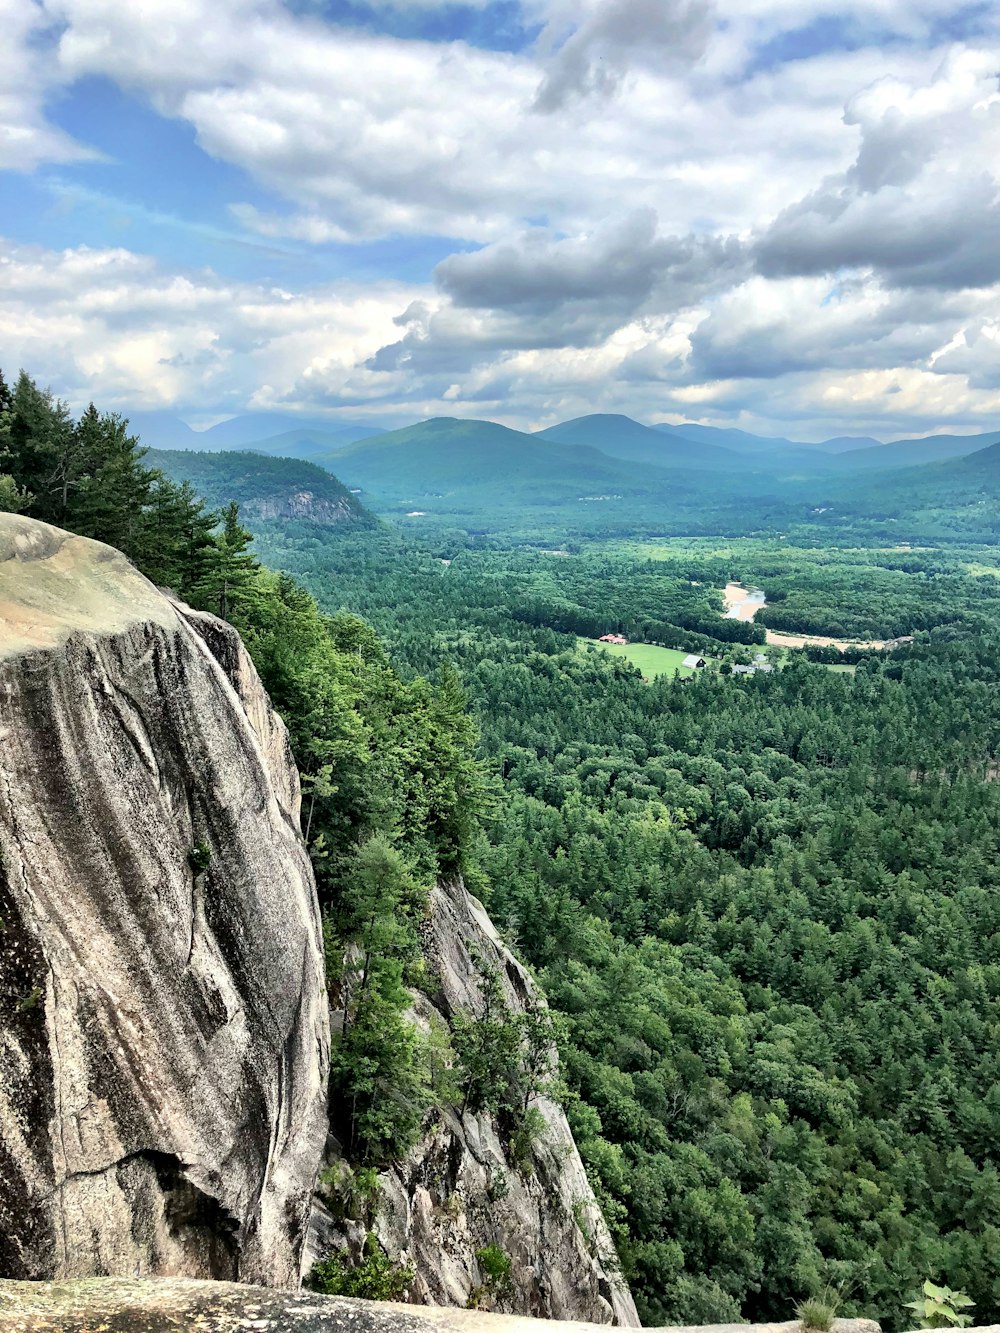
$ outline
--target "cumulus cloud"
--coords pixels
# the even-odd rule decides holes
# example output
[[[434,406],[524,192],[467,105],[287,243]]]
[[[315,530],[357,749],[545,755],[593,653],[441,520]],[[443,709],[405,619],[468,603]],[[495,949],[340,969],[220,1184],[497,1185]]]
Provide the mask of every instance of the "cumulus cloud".
[[[514,242],[489,246],[471,253],[453,255],[436,266],[434,277],[444,299],[432,308],[422,302],[397,319],[407,330],[403,337],[382,348],[371,361],[372,368],[447,373],[467,370],[502,352],[539,349],[598,347],[634,319],[687,305],[731,284],[748,267],[743,246],[733,238],[660,236],[654,211],[644,208],[582,236],[559,238],[546,229],[532,229]]]
[[[829,177],[819,188],[783,210],[761,237],[757,246],[758,269],[767,276],[828,273],[844,268],[873,270],[887,282],[904,287],[964,288],[989,286],[1000,279],[1000,182],[994,172],[1000,151],[1000,96],[997,79],[1000,52],[960,50],[949,56],[929,82],[920,87],[887,77],[861,92],[846,106],[845,123],[860,128],[861,140],[856,159],[843,173]]]
[[[271,406],[298,404],[304,386],[312,385],[328,401],[356,402],[381,395],[385,383],[371,384],[362,362],[391,335],[394,313],[421,290],[401,284],[323,287],[304,292],[227,281],[210,273],[185,274],[166,270],[151,259],[123,249],[75,248],[61,252],[4,245],[0,246],[0,366],[11,372],[23,365],[78,406],[95,396],[105,408],[180,406],[192,409],[243,408],[250,402]]]
[[[743,256],[738,240],[712,237],[665,237],[658,234],[658,219],[653,209],[638,209],[579,237],[556,237],[549,229],[532,229],[512,243],[498,243],[475,252],[454,255],[439,263],[434,274],[439,287],[457,307],[504,309],[535,316],[571,307],[584,307],[620,319],[637,311],[657,289],[671,302],[685,304],[685,296],[704,293],[714,285],[731,282]],[[662,291],[669,278],[672,289],[668,295]]]
[[[607,96],[616,92],[631,67],[685,68],[705,53],[713,28],[713,12],[707,0],[596,0],[564,40],[552,59],[533,102],[535,110],[548,113],[563,108],[569,101],[594,94]],[[542,36],[542,44],[553,41],[561,25],[558,7]]]
[[[92,391],[110,405],[179,403],[201,408],[288,403],[407,405],[414,412],[479,410],[523,424],[594,410],[734,416],[742,405],[762,425],[835,414],[839,430],[881,411],[911,431],[921,410],[971,424],[996,407],[994,309],[999,281],[997,45],[985,36],[949,51],[935,35],[954,10],[942,0],[846,0],[836,8],[844,39],[816,52],[810,38],[830,16],[827,0],[521,0],[523,22],[543,31],[535,47],[515,54],[389,37],[325,21],[318,7],[246,0],[0,0],[11,9],[0,64],[0,148],[24,168],[82,151],[45,122],[45,99],[76,79],[107,76],[163,114],[187,122],[204,152],[241,169],[254,183],[253,201],[228,200],[235,223],[253,234],[327,246],[409,234],[461,241],[424,284],[389,282],[285,291],[172,269],[131,251],[71,249],[56,255],[26,249],[0,258],[0,365],[24,361],[67,393]],[[34,54],[45,23],[57,57]],[[1000,12],[982,11],[982,29],[1000,25]]]
[[[83,159],[93,155],[85,146],[78,144],[47,121],[44,106],[52,84],[51,62],[36,46],[36,41],[49,22],[41,8],[31,0],[0,0],[0,30],[4,34],[0,46],[0,170],[29,171],[42,162],[66,162]]]
[[[624,211],[651,206],[671,234],[721,218],[727,230],[746,228],[794,200],[843,162],[842,101],[868,69],[871,55],[854,53],[813,67],[808,78],[710,79],[696,88],[687,80],[706,9],[687,0],[634,0],[595,0],[564,8],[565,0],[546,0],[537,17],[563,46],[513,55],[452,43],[404,41],[296,15],[273,0],[147,0],[140,7],[116,0],[45,0],[47,14],[58,34],[58,76],[65,80],[101,75],[148,99],[160,113],[188,121],[206,153],[240,167],[291,209],[236,203],[243,224],[262,233],[326,241],[426,233],[482,242],[504,239],[533,218],[571,235]],[[531,110],[542,77],[553,79],[575,49],[604,70],[631,69],[628,96],[615,100],[613,115],[579,117],[575,103],[541,116]],[[795,117],[785,114],[789,99],[798,105]]]

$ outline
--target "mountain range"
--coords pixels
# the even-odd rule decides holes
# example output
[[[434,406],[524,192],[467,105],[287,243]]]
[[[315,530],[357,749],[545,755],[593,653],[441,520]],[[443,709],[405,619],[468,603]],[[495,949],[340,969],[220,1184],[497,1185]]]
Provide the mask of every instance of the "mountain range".
[[[198,432],[172,413],[140,411],[128,414],[131,427],[149,448],[198,450],[204,452],[241,449],[278,456],[317,460],[390,435],[398,443],[421,442],[431,428],[440,435],[442,421],[453,422],[470,445],[477,433],[484,442],[491,427],[510,431],[510,437],[595,449],[609,457],[667,468],[691,468],[701,471],[727,470],[737,457],[743,467],[751,457],[758,471],[782,474],[791,470],[815,472],[894,468],[964,456],[1000,440],[1000,430],[974,435],[942,434],[884,442],[869,436],[845,436],[812,443],[689,422],[644,424],[621,414],[593,414],[569,420],[533,433],[515,431],[492,422],[461,418],[438,418],[390,431],[363,422],[308,419],[294,414],[254,413],[234,417]]]
[[[438,417],[395,430],[375,433],[357,423],[288,423],[270,414],[256,414],[180,438],[210,445],[210,452],[173,452],[169,462],[150,459],[175,476],[190,475],[214,505],[229,495],[261,513],[263,487],[285,494],[324,490],[318,478],[332,474],[372,510],[423,519],[429,515],[476,526],[498,516],[572,508],[581,526],[624,530],[631,523],[679,531],[782,531],[798,523],[838,526],[895,523],[923,514],[918,535],[934,534],[942,504],[955,510],[960,530],[990,536],[992,507],[1000,490],[1000,430],[967,437],[949,434],[881,443],[869,437],[840,437],[817,445],[691,423],[648,426],[620,414],[593,414],[528,434],[488,420]],[[229,442],[263,430],[270,432],[240,443],[240,464],[208,469],[194,459],[236,457]],[[141,414],[132,420],[142,433]],[[265,460],[283,467],[267,469]]]

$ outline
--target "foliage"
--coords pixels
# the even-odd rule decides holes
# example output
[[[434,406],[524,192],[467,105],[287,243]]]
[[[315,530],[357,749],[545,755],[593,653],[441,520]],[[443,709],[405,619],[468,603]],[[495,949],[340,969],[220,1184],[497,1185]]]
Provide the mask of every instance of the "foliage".
[[[918,1317],[918,1326],[923,1329],[965,1327],[972,1323],[971,1315],[964,1313],[966,1309],[973,1308],[974,1302],[967,1295],[944,1286],[939,1286],[926,1279],[922,1287],[922,1295],[916,1300],[906,1303],[906,1308],[914,1311]]]
[[[815,1333],[829,1333],[837,1313],[839,1302],[836,1293],[827,1288],[823,1293],[809,1297],[797,1304],[795,1308],[795,1313],[805,1331],[815,1330]]]
[[[339,1221],[350,1219],[371,1224],[373,1220],[379,1193],[378,1171],[373,1167],[351,1166],[343,1158],[337,1158],[320,1172],[317,1181],[317,1190],[323,1197],[333,1218]]]
[[[995,666],[1000,633],[1000,563],[989,549],[913,550],[791,548],[762,540],[578,546],[551,526],[543,545],[570,552],[563,556],[440,529],[416,543],[385,531],[339,541],[290,525],[257,538],[271,561],[295,570],[332,609],[345,605],[376,622],[407,671],[432,671],[444,656],[454,662],[478,716],[495,788],[480,854],[491,884],[489,911],[535,972],[566,1028],[562,1046],[570,1122],[646,1324],[781,1320],[806,1289],[850,1288],[844,1314],[878,1312],[889,1329],[903,1293],[932,1266],[990,1316],[998,1310],[992,1256],[1000,1239],[995,1144],[1000,1118],[997,1088],[1000,785],[991,780],[1000,748]],[[784,590],[820,628],[874,637],[916,627],[915,643],[890,655],[857,652],[852,676],[790,654],[771,676],[642,680],[628,665],[579,650],[576,625],[557,628],[524,609],[567,599],[584,611],[619,609],[629,625],[673,624],[684,630],[682,645],[732,663],[748,646],[710,638],[729,578]],[[677,625],[690,610],[700,628]]]
[[[19,490],[13,478],[7,475],[0,474],[0,512],[18,512],[27,507],[28,498],[23,492]]]
[[[488,1292],[497,1299],[501,1299],[507,1295],[511,1288],[511,1258],[503,1249],[494,1244],[475,1250],[475,1259],[481,1271]]]
[[[361,1263],[353,1264],[348,1251],[335,1251],[314,1265],[309,1275],[308,1286],[326,1295],[339,1295],[379,1301],[398,1301],[404,1296],[415,1275],[414,1271],[391,1261],[382,1249],[373,1233],[366,1236]]]
[[[403,983],[404,965],[420,956],[414,919],[424,908],[425,894],[412,876],[406,860],[384,834],[373,834],[358,848],[338,902],[337,931],[347,951],[347,961],[337,980],[342,994],[343,1028],[331,1054],[331,1101],[333,1122],[351,1159],[379,1164],[400,1158],[416,1138],[424,1112],[430,1101],[428,1068],[419,1032],[405,1017],[411,998]]]
[[[299,493],[307,492],[314,502],[336,505],[353,524],[363,528],[375,526],[376,521],[364,508],[355,495],[328,471],[309,462],[291,458],[275,457],[243,451],[228,451],[210,453],[182,450],[174,451],[153,449],[147,455],[148,462],[176,483],[189,481],[208,505],[220,507],[235,499],[246,513],[260,509],[260,501],[285,501]]]
[[[525,1174],[532,1169],[533,1146],[544,1129],[544,1118],[532,1102],[539,1094],[553,1092],[555,1032],[550,1014],[536,1005],[520,1013],[510,1007],[496,965],[477,951],[471,951],[480,993],[480,1007],[476,1015],[460,1010],[452,1019],[452,1039],[455,1051],[457,1087],[461,1095],[461,1112],[492,1113],[506,1132],[512,1163]]]
[[[207,870],[211,862],[211,848],[203,841],[199,841],[188,852],[188,862],[193,874],[197,877]]]

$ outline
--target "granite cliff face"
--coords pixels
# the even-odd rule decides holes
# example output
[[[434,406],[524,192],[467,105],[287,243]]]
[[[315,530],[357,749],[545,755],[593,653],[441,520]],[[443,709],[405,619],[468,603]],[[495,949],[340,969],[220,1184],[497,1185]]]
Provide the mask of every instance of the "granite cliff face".
[[[345,498],[327,498],[306,489],[290,493],[249,499],[243,502],[241,509],[244,514],[265,520],[284,519],[306,519],[322,525],[331,525],[358,522],[358,513]]]
[[[23,518],[0,514],[0,1275],[23,1279],[153,1272],[296,1286],[310,1198],[324,1140],[328,1023],[316,892],[299,831],[298,779],[285,736],[235,630],[168,600],[111,549]]]
[[[372,1216],[359,1223],[334,1223],[320,1198],[308,1243],[313,1259],[345,1244],[358,1255],[369,1225],[390,1257],[416,1272],[407,1297],[418,1304],[465,1307],[470,1301],[488,1308],[552,1319],[639,1326],[637,1310],[618,1268],[613,1242],[594,1196],[563,1111],[542,1096],[533,1102],[543,1121],[526,1171],[517,1166],[494,1118],[445,1108],[432,1114],[423,1137],[404,1160],[379,1176],[379,1199]],[[484,963],[499,974],[510,1010],[518,1013],[542,1002],[528,974],[506,948],[481,903],[457,881],[433,889],[422,949],[430,976],[427,993],[414,996],[414,1020],[424,1028],[446,1024],[457,1011],[478,1014],[482,1008],[481,979]],[[483,1270],[476,1252],[494,1245],[510,1258],[510,1284],[497,1289]]]

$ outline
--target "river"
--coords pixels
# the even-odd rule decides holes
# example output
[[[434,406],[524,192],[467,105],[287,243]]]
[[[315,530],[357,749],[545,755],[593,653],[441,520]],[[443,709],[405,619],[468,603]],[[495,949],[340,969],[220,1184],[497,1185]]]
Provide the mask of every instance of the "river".
[[[883,649],[888,645],[886,640],[853,641],[838,639],[821,635],[784,633],[766,629],[766,643],[771,646],[800,649],[810,645],[832,646],[842,651],[849,648],[868,649]],[[760,589],[750,589],[739,583],[729,582],[724,589],[725,610],[724,617],[749,622],[753,621],[757,611],[766,605],[766,593]]]
[[[731,582],[724,588],[724,596],[726,607],[724,618],[733,619],[749,622],[754,620],[756,612],[766,604],[766,593],[759,589],[749,589],[740,584]]]

